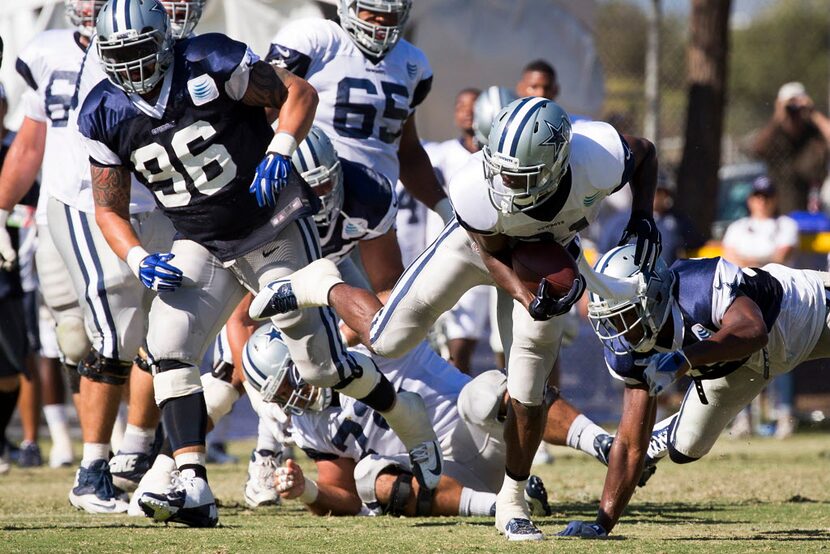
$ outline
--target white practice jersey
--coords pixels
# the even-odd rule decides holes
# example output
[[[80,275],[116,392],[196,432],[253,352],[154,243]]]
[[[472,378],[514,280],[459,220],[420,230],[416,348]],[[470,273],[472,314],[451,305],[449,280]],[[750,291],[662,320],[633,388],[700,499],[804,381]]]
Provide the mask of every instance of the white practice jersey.
[[[428,94],[432,80],[432,70],[423,52],[402,38],[382,60],[375,63],[357,48],[348,34],[336,22],[319,19],[305,19],[286,25],[274,38],[266,60],[288,69],[314,86],[319,96],[315,122],[331,139],[340,157],[368,166],[395,183],[399,177],[398,146],[404,123]]]
[[[398,210],[396,216],[396,224],[397,237],[402,256],[403,267],[407,267],[427,247],[427,217],[431,211],[422,203],[410,195],[410,194],[399,180],[396,185],[396,193],[398,200]]]
[[[380,415],[361,402],[339,394],[340,408],[332,407],[321,412],[306,412],[299,416],[292,416],[292,435],[298,446],[315,459],[350,458],[357,461],[368,454],[375,453],[385,456],[404,454],[408,451],[400,440]],[[371,355],[380,370],[390,381],[397,390],[405,390],[417,393],[424,399],[430,419],[433,424],[440,443],[449,444],[448,438],[454,430],[459,418],[456,402],[460,391],[471,380],[431,350],[426,342],[422,343],[402,357],[394,359]],[[362,353],[369,355],[368,351],[361,348]]]
[[[85,212],[94,212],[94,205],[92,195],[89,153],[84,145],[85,143],[78,127],[78,115],[88,94],[93,90],[98,83],[107,79],[106,74],[103,70],[97,50],[95,37],[81,66],[77,87],[77,100],[70,111],[69,124],[76,139],[81,145],[84,161],[84,166],[79,178],[65,184],[65,194],[56,197],[59,201]],[[141,184],[131,172],[131,184],[130,213],[134,214],[152,211],[156,206],[152,192]]]
[[[473,154],[467,150],[460,139],[453,139],[441,142],[428,142],[423,144],[424,148],[437,175],[439,181],[445,188],[454,175],[467,163]]]
[[[569,168],[555,193],[529,211],[517,213],[504,213],[495,207],[490,195],[485,176],[482,152],[475,153],[449,182],[449,195],[460,224],[469,230],[483,234],[499,234],[522,238],[551,236],[559,243],[566,244],[597,218],[602,199],[619,189],[629,180],[634,164],[631,152],[621,135],[610,125],[604,122],[580,121],[573,124]],[[494,176],[495,185],[501,185],[501,176]]]
[[[47,129],[44,157],[42,162],[40,198],[35,220],[40,225],[46,225],[46,201],[49,194],[63,200],[68,184],[84,171],[87,156],[79,137],[68,124],[70,111],[85,50],[79,40],[80,35],[72,30],[48,30],[37,35],[23,50],[17,60],[16,68],[29,87],[23,97],[24,115],[33,120],[46,123]]]

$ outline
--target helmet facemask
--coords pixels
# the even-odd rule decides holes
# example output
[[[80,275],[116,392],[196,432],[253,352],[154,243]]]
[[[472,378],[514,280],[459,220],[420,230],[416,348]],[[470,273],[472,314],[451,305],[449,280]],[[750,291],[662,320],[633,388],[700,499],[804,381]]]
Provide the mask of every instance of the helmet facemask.
[[[82,35],[89,38],[94,34],[97,17],[106,0],[65,0],[65,11],[66,17],[71,26],[75,27],[78,32]]]
[[[97,46],[102,65],[110,81],[129,93],[144,94],[151,92],[164,76],[172,61],[172,39],[168,25],[164,31],[147,27],[140,32],[130,29],[113,35],[105,39],[99,34]]]
[[[320,211],[313,216],[315,223],[322,226],[330,226],[335,222],[342,209],[344,198],[344,193],[342,179],[342,170],[339,160],[330,168],[322,165],[301,174],[321,201],[322,207]]]
[[[339,11],[341,24],[361,51],[373,57],[382,57],[392,49],[401,37],[404,26],[407,20],[411,6],[411,0],[341,0]],[[380,25],[362,20],[359,16],[360,10],[368,10],[373,12],[395,14],[397,15],[397,22],[393,25]]]
[[[560,171],[557,178],[554,172],[544,164],[521,166],[518,158],[508,156],[498,152],[492,153],[488,144],[483,149],[485,176],[487,180],[489,197],[492,205],[498,210],[504,213],[524,212],[533,208],[542,202],[556,191],[560,180],[564,172]],[[501,177],[501,184],[495,179],[497,175]]]
[[[172,36],[175,40],[185,38],[191,35],[200,20],[206,0],[193,0],[189,1],[161,1],[169,16]]]
[[[306,411],[318,412],[326,409],[331,405],[332,397],[332,392],[331,388],[313,386],[305,382],[291,359],[287,355],[276,373],[267,378],[260,391],[264,401],[276,403],[286,414],[300,415]]]

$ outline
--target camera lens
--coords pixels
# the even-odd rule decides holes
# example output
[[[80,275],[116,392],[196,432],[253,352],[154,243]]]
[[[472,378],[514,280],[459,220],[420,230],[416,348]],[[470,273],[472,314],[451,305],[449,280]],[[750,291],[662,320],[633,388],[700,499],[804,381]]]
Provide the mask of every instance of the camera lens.
[[[786,111],[791,115],[796,115],[799,111],[800,109],[798,105],[794,104],[787,104],[786,107]]]

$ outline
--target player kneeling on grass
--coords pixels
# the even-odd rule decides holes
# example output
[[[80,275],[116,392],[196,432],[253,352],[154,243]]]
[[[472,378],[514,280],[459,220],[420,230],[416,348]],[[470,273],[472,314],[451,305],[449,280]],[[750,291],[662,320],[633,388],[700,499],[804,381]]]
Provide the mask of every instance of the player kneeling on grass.
[[[667,454],[675,463],[689,463],[706,456],[727,424],[766,387],[772,377],[788,372],[804,361],[830,357],[830,301],[827,289],[830,284],[830,275],[823,272],[792,269],[772,263],[759,268],[740,268],[720,258],[676,261],[670,268],[659,262],[651,272],[642,273],[633,261],[634,247],[625,246],[612,249],[597,262],[595,269],[604,276],[630,282],[631,289],[628,297],[606,298],[591,294],[588,311],[596,332],[606,348],[605,358],[612,375],[626,382],[622,419],[610,454],[609,467],[597,517],[595,523],[571,522],[561,536],[604,537],[617,523],[636,486],[645,463],[652,464]],[[656,396],[685,374],[693,379],[679,412],[657,425],[652,436],[656,407]]]
[[[424,400],[443,451],[444,473],[432,498],[423,494],[414,478],[404,446],[391,430],[382,416],[361,403],[327,388],[312,387],[300,378],[277,330],[269,323],[258,330],[247,343],[243,358],[246,386],[259,413],[263,415],[278,407],[277,414],[290,414],[290,437],[316,462],[318,477],[316,482],[305,477],[299,465],[291,460],[277,470],[277,487],[283,498],[302,500],[314,514],[352,515],[389,513],[396,515],[492,515],[503,475],[506,452],[503,430],[507,409],[507,377],[499,370],[490,370],[472,379],[433,352],[425,341],[398,360],[368,354],[363,347],[351,352],[361,365],[375,364],[397,389],[417,392]],[[612,438],[559,397],[557,390],[549,388],[546,395],[547,421],[543,439],[553,444],[568,445],[592,455],[604,463]],[[547,494],[540,479],[532,477],[525,486],[524,499],[537,515],[548,513]]]

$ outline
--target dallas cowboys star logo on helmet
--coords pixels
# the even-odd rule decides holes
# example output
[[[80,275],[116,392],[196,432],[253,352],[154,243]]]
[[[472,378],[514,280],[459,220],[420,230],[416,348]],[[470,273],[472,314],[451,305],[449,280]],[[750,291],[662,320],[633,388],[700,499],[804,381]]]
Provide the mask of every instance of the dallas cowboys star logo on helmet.
[[[272,341],[281,339],[281,335],[277,328],[272,326],[266,334],[269,340],[268,339],[269,344]]]
[[[560,124],[557,126],[546,120],[542,120],[547,127],[550,134],[545,140],[540,143],[540,145],[562,146],[568,139],[567,125],[565,121],[560,121]]]

